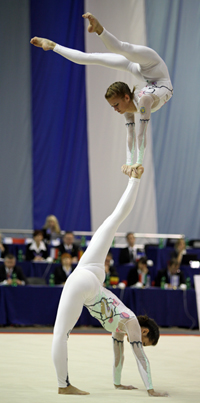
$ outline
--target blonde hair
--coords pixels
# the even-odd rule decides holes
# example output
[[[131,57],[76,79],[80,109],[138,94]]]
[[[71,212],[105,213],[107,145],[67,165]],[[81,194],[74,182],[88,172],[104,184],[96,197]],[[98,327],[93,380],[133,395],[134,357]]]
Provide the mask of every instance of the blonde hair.
[[[50,215],[46,217],[44,228],[45,229],[49,228],[49,220],[50,220],[54,221],[55,225],[55,231],[56,233],[60,233],[61,231],[59,223],[57,218],[55,217],[57,216],[51,215]]]
[[[126,83],[122,82],[116,82],[112,84],[108,87],[108,88],[106,92],[105,97],[107,100],[112,97],[115,96],[119,96],[123,99],[126,94],[129,95],[130,99],[133,100],[134,93],[135,89],[135,85],[133,88],[133,89],[132,93],[129,87]]]
[[[181,243],[183,241],[186,247],[186,243],[184,238],[180,238],[176,241],[175,246],[176,249]]]

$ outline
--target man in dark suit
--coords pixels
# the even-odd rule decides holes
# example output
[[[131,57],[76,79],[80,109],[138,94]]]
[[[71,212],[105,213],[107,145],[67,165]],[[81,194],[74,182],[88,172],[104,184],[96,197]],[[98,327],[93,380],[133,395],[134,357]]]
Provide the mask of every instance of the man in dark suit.
[[[10,254],[9,254],[5,257],[4,262],[4,264],[0,266],[0,283],[4,285],[13,285],[11,284],[15,283],[18,285],[25,285],[27,282],[26,278],[20,266],[16,266],[16,259],[14,255]]]
[[[127,286],[134,286],[138,287],[138,288],[146,285],[146,277],[149,271],[147,265],[147,261],[146,257],[141,257],[136,264],[136,267],[131,268],[131,269],[128,274],[127,279]]]
[[[0,232],[0,258],[2,258],[2,259],[9,253],[8,246],[3,243],[2,240],[2,235]]]
[[[78,261],[78,254],[79,250],[78,246],[74,243],[74,236],[72,232],[65,232],[64,236],[63,234],[62,242],[59,247],[59,251],[61,255],[65,253],[67,253],[71,255],[72,259],[72,263],[77,263]]]
[[[126,238],[128,246],[125,248],[121,249],[119,256],[119,264],[126,264],[130,263],[135,264],[136,262],[136,250],[134,247],[135,241],[135,237],[133,233],[132,232],[128,232],[130,233],[127,233]]]
[[[173,284],[172,277],[173,276],[179,277],[177,279],[177,287],[184,289],[186,288],[184,275],[181,271],[180,269],[180,265],[177,259],[172,257],[168,263],[167,268],[158,271],[155,281],[155,286],[160,287],[162,282],[165,283],[164,289],[165,288],[173,288]]]

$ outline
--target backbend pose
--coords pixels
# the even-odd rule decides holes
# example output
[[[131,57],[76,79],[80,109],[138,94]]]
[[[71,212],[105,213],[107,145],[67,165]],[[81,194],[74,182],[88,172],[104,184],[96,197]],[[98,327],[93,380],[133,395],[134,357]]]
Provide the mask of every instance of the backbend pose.
[[[88,18],[89,22],[88,30],[90,33],[95,32],[103,42],[108,50],[114,53],[86,53],[58,45],[54,42],[47,39],[35,37],[31,39],[31,44],[41,47],[45,50],[52,50],[73,62],[78,64],[89,65],[99,65],[119,70],[128,71],[136,77],[140,79],[145,80],[147,84],[144,88],[136,90],[135,86],[132,92],[126,83],[120,82],[113,83],[107,90],[105,96],[110,105],[118,112],[125,115],[128,141],[127,146],[130,151],[134,151],[136,147],[135,121],[134,114],[140,112],[140,119],[137,137],[137,161],[133,166],[133,157],[134,153],[130,152],[130,157],[127,158],[126,164],[122,168],[123,172],[130,176],[133,169],[143,162],[144,154],[146,147],[146,136],[147,128],[151,113],[159,109],[172,97],[173,89],[167,67],[165,63],[159,55],[153,49],[143,46],[135,45],[120,41],[105,29],[91,13],[85,13],[82,18]]]
[[[121,385],[121,374],[123,362],[123,353],[124,349],[123,344],[124,336],[127,334],[131,347],[136,359],[141,376],[147,389],[149,395],[158,396],[166,396],[166,394],[161,394],[154,391],[151,378],[149,362],[143,350],[143,346],[155,345],[159,338],[159,330],[157,325],[153,320],[146,317],[136,317],[134,313],[129,309],[109,290],[103,287],[105,275],[104,262],[109,249],[115,234],[119,226],[128,215],[134,206],[139,186],[140,179],[143,172],[143,167],[139,166],[137,170],[133,170],[132,176],[128,181],[128,185],[126,189],[112,214],[105,220],[95,233],[87,249],[81,258],[77,266],[66,282],[64,286],[60,300],[55,323],[52,348],[52,355],[57,374],[59,394],[79,394],[83,395],[88,393],[78,389],[70,384],[68,372],[67,353],[67,340],[78,319],[81,314],[83,306],[87,308],[92,316],[98,319],[104,328],[112,333],[114,354],[113,377],[114,384],[116,388],[125,389],[134,389],[134,386],[125,386]]]

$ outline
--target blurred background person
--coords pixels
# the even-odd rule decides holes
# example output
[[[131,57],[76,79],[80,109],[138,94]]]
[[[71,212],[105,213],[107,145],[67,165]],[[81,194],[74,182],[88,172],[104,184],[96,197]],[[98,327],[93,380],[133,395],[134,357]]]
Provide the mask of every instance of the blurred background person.
[[[145,257],[141,257],[137,262],[135,267],[132,268],[129,272],[127,278],[127,286],[134,286],[140,288],[143,286],[145,286],[147,283],[147,275],[149,275],[149,270],[147,266],[147,260]]]
[[[43,235],[45,240],[49,242],[56,239],[61,237],[61,231],[59,223],[57,218],[53,215],[50,215],[46,217],[46,219],[45,223],[43,227]]]
[[[121,264],[121,265],[130,263],[135,264],[136,262],[136,254],[137,252],[135,246],[135,238],[134,233],[130,232],[126,235],[127,246],[126,248],[122,248],[119,254],[119,264]]]
[[[9,254],[5,256],[4,262],[5,263],[0,266],[0,284],[5,285],[25,285],[27,282],[26,278],[21,267],[16,265],[16,259],[14,255],[10,254]]]
[[[176,258],[179,264],[181,264],[183,256],[183,255],[187,253],[186,250],[186,246],[185,239],[183,238],[181,238],[177,240],[174,246],[174,250],[171,255],[171,258]]]
[[[55,268],[54,273],[54,280],[56,285],[64,285],[64,284],[68,277],[74,269],[74,268],[72,265],[72,258],[70,254],[66,253],[63,253],[61,257],[61,264]]]
[[[108,252],[108,253],[105,260],[105,275],[104,286],[108,287],[110,285],[117,285],[119,282],[119,275],[115,266],[114,265],[113,257],[111,252]]]
[[[167,265],[167,268],[158,271],[157,275],[155,279],[155,286],[167,289],[177,288],[179,287],[182,289],[186,289],[185,279],[183,273],[180,269],[180,264],[176,258],[171,258]]]
[[[68,231],[63,235],[62,240],[62,241],[59,247],[59,251],[62,256],[63,253],[67,253],[71,255],[72,259],[72,263],[77,263],[78,261],[79,248],[78,245],[75,244],[73,232]]]
[[[46,260],[49,255],[48,249],[43,239],[43,231],[41,230],[35,230],[33,234],[33,239],[31,243],[26,246],[26,255],[25,257],[27,261],[33,261],[38,262]]]
[[[3,242],[3,237],[1,233],[0,234],[0,258],[4,259],[5,256],[9,253],[8,246],[3,243],[2,240]]]

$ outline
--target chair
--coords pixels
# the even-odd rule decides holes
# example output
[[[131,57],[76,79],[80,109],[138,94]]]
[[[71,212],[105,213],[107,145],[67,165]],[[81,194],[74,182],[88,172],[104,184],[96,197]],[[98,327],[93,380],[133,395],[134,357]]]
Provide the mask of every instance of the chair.
[[[177,239],[173,238],[168,238],[166,244],[167,247],[174,247],[176,242],[177,242]]]
[[[189,240],[188,245],[193,248],[199,248],[200,250],[200,239],[191,239],[193,240]]]

